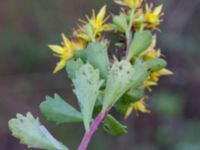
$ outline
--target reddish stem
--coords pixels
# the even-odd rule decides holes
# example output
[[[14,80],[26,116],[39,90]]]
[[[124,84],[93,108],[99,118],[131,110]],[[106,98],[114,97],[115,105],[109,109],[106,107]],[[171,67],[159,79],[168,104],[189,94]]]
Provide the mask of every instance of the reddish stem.
[[[85,134],[79,146],[78,150],[86,150],[91,139],[94,134],[98,128],[101,123],[102,123],[104,119],[107,114],[107,112],[103,112],[99,113],[93,121],[90,127],[90,130],[87,132]]]

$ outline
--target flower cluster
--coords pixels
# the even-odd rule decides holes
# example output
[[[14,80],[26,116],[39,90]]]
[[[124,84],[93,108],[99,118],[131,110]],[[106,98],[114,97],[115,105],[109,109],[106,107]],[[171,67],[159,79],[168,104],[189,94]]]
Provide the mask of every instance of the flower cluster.
[[[156,70],[151,72],[148,77],[144,80],[142,87],[142,88],[146,89],[151,92],[152,90],[152,88],[150,87],[158,85],[159,78],[162,76],[172,75],[173,73],[169,70],[165,68],[161,68],[163,69]],[[156,36],[154,36],[152,42],[152,43],[149,47],[141,56],[144,62],[147,62],[161,57],[162,55],[160,50],[159,49],[157,50],[155,49],[156,43]],[[140,100],[139,98],[138,101],[131,103],[130,107],[127,110],[126,115],[125,113],[125,118],[126,118],[130,115],[133,110],[135,110],[138,115],[138,111],[145,113],[149,113],[150,112],[147,108],[145,101],[146,99],[147,101],[147,96],[143,96]]]
[[[109,41],[102,37],[102,32],[109,31],[118,32],[126,37],[127,43],[120,43],[121,47],[120,47],[123,54],[123,46],[127,47],[127,49],[131,45],[130,41],[134,33],[134,32],[146,30],[159,30],[158,26],[162,21],[161,17],[163,16],[162,10],[163,6],[162,4],[154,8],[152,3],[150,4],[144,4],[144,0],[116,0],[115,2],[123,7],[121,10],[120,15],[113,15],[113,23],[109,24],[105,22],[109,19],[106,16],[106,6],[103,6],[97,14],[92,9],[92,17],[86,16],[86,21],[80,19],[81,25],[77,26],[79,27],[73,31],[72,40],[67,39],[63,33],[61,38],[63,39],[62,46],[54,45],[48,45],[52,49],[56,56],[60,57],[60,61],[58,62],[54,72],[55,73],[64,68],[68,61],[76,58],[75,53],[82,50],[87,47],[88,43],[93,42],[99,42],[104,43],[102,42]],[[172,74],[172,72],[164,68],[161,69],[156,71],[152,71],[149,75],[144,81],[141,87],[150,91],[152,90],[151,87],[157,85],[159,80],[159,76],[168,75]],[[154,36],[150,46],[140,55],[140,59],[144,61],[149,61],[162,56],[160,50],[155,50],[156,42],[156,36]],[[146,100],[145,95],[135,102],[131,103],[127,109],[125,115],[127,118],[131,114],[132,110],[143,112],[150,112],[146,107],[145,100]]]
[[[162,12],[163,6],[162,4],[158,6],[154,7],[152,3],[150,4],[145,4],[144,0],[116,0],[116,3],[119,4],[124,7],[120,13],[120,15],[113,16],[113,24],[112,26],[114,31],[119,32],[126,37],[127,42],[125,45],[126,49],[130,49],[131,41],[128,40],[133,37],[130,34],[130,32],[135,32],[139,31],[148,30],[152,31],[155,30],[159,30],[158,26],[159,26],[162,21],[162,17],[164,13]],[[152,71],[144,81],[142,87],[142,88],[147,89],[151,92],[151,86],[154,86],[158,84],[159,78],[161,76],[167,75],[171,75],[172,73],[171,71],[165,68],[161,68],[163,69]],[[144,61],[144,62],[154,60],[154,59],[162,57],[161,51],[155,49],[156,45],[156,36],[152,36],[152,41],[149,47],[144,50],[138,57]],[[137,114],[138,111],[143,112],[149,112],[149,111],[146,106],[145,102],[147,98],[146,99],[145,96],[142,97],[136,101],[131,103],[128,108],[125,114],[125,117],[128,117],[131,113],[134,109],[135,110]],[[137,59],[139,58],[134,58]]]
[[[151,72],[151,73],[148,78],[144,81],[144,85],[142,85],[150,91],[152,91],[151,86],[154,86],[158,84],[159,78],[161,76],[169,75],[174,74],[171,71],[165,68],[161,69],[160,70]],[[156,39],[155,36],[151,46],[147,49],[143,56],[143,60],[146,61],[152,60],[158,58],[162,56],[161,52],[160,50],[156,50],[155,47],[156,43]]]
[[[110,29],[109,25],[104,23],[107,21],[108,17],[105,17],[106,13],[106,6],[103,6],[100,10],[96,16],[94,9],[92,12],[92,17],[90,18],[87,16],[86,15],[87,21],[81,20],[80,21],[80,22],[84,23],[77,28],[79,29],[75,29],[72,36],[72,40],[68,39],[64,34],[62,34],[62,38],[63,42],[62,43],[61,42],[62,46],[54,45],[49,45],[49,46],[55,54],[55,56],[56,56],[60,57],[60,61],[58,62],[56,67],[53,72],[55,73],[59,71],[65,67],[66,63],[70,60],[74,58],[74,56],[75,52],[80,50],[84,49],[89,42],[101,41],[101,33],[105,31],[109,31]]]
[[[50,47],[54,53],[55,56],[60,57],[60,61],[58,62],[56,67],[53,72],[55,73],[64,68],[67,62],[68,61],[72,59],[73,59],[74,55],[75,52],[84,48],[85,47],[85,43],[84,42],[79,40],[75,41],[75,40],[73,41],[69,39],[63,34],[62,33],[62,37],[63,41],[61,46],[57,45],[49,45],[49,49]]]

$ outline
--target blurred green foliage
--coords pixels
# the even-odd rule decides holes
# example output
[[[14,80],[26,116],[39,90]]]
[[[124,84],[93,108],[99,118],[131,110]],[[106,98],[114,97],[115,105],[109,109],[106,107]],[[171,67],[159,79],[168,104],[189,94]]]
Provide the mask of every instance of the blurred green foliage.
[[[158,91],[152,98],[154,110],[157,112],[155,113],[162,115],[162,116],[171,117],[178,115],[180,115],[183,110],[184,99],[183,98],[180,94],[164,91]]]

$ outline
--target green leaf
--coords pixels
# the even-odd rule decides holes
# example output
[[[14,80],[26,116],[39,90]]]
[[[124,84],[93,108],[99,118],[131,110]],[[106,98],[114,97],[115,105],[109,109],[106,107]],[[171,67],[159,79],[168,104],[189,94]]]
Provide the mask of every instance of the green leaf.
[[[150,60],[145,62],[145,63],[151,70],[152,71],[158,71],[166,67],[167,66],[167,62],[163,59],[159,58],[157,58]]]
[[[92,118],[93,111],[95,104],[96,101],[99,94],[99,89],[102,84],[103,84],[103,80],[100,80],[99,71],[98,69],[94,69],[93,66],[88,63],[84,65],[76,72],[76,76],[74,80],[73,78],[73,82],[75,87],[74,91],[78,99],[80,104],[81,110],[83,116],[83,120],[86,132],[89,130],[90,123]]]
[[[76,53],[76,57],[80,57],[81,58],[87,62],[88,62],[95,67],[95,68],[100,70],[100,73],[101,77],[105,78],[106,80],[107,76],[109,67],[109,60],[107,52],[107,50],[101,43],[93,42],[95,43],[90,43],[87,48],[81,51],[79,51]]]
[[[126,114],[127,110],[130,106],[131,101],[130,103],[129,99],[127,102],[127,99],[123,98],[125,97],[123,96],[115,103],[114,107],[117,112],[124,116]]]
[[[147,65],[141,61],[139,60],[140,61],[136,61],[136,62],[133,67],[134,67],[134,73],[131,83],[131,88],[136,88],[140,86],[148,76],[149,76],[150,72],[148,65]]]
[[[31,113],[27,113],[27,115],[25,116],[18,114],[17,113],[16,118],[11,119],[8,124],[13,136],[19,139],[22,144],[24,144],[28,145],[29,148],[37,148],[49,150],[68,150],[68,148],[66,147],[61,143],[55,139],[43,125],[41,125],[38,118],[35,119],[32,115]]]
[[[128,60],[133,59],[131,58],[136,57],[138,56],[147,49],[150,45],[152,41],[152,35],[150,31],[146,30],[147,31],[142,31],[136,32],[132,41],[130,47],[128,54]]]
[[[87,23],[84,27],[84,31],[87,33],[84,35],[89,37],[85,38],[86,39],[90,41],[92,41],[94,37],[94,31],[92,25],[89,23]]]
[[[89,23],[86,24],[82,26],[84,32],[79,34],[78,37],[86,41],[93,41],[94,39],[94,33],[93,26]]]
[[[106,85],[104,100],[103,105],[103,111],[106,111],[106,109],[116,102],[130,87],[130,84],[132,81],[134,70],[132,66],[129,61],[125,60],[120,61],[120,62],[117,60],[116,59],[109,73]]]
[[[123,125],[114,118],[113,116],[109,115],[105,118],[105,119],[103,123],[103,127],[105,131],[109,134],[113,135],[114,136],[121,136],[127,133],[126,126]]]
[[[128,111],[127,110],[130,106],[130,104],[139,100],[144,96],[144,89],[142,88],[138,88],[136,89],[131,89],[126,93],[118,100],[114,106],[116,111],[123,115],[126,115],[124,114]]]
[[[59,95],[55,94],[54,97],[54,98],[47,96],[45,101],[40,104],[40,109],[42,113],[49,121],[53,121],[59,124],[61,123],[70,122],[78,122],[82,121],[82,114],[73,107],[63,100]]]
[[[126,96],[127,99],[130,99],[131,102],[135,102],[141,99],[144,95],[144,90],[145,89],[141,88],[134,89],[133,88],[131,89],[127,92],[125,96]]]
[[[115,61],[110,71],[106,85],[105,94],[104,98],[103,107],[102,111],[106,111],[106,109],[112,105],[116,102],[117,102],[120,97],[131,88],[138,88],[143,84],[144,80],[148,77],[150,72],[148,66],[140,61],[137,61],[133,67],[128,60],[123,60],[121,61]]]
[[[113,19],[114,29],[123,33],[125,33],[126,29],[127,31],[128,26],[127,17],[124,13],[120,13],[120,15],[116,16],[113,17]]]
[[[75,74],[77,70],[79,70],[82,65],[84,64],[82,60],[80,59],[76,59],[78,60],[72,60],[68,62],[66,66],[66,70],[68,74],[68,76],[70,79],[74,79],[75,78]]]

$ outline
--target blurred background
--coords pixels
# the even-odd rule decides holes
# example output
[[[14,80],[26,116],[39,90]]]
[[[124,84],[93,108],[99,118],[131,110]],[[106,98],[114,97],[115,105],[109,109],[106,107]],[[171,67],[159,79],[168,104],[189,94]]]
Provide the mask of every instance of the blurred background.
[[[66,77],[65,70],[54,75],[53,76],[52,71],[57,60],[51,53],[47,46],[49,44],[60,43],[60,35],[63,31],[68,36],[71,32],[73,27],[77,25],[77,18],[84,18],[84,14],[91,14],[91,9],[94,8],[98,9],[107,2],[110,11],[117,12],[119,7],[114,4],[112,0],[0,0],[0,142],[0,150],[27,150],[27,147],[19,144],[17,140],[10,135],[7,125],[8,120],[18,112],[24,114],[29,111],[35,116],[39,116],[42,123],[60,140],[73,150],[76,149],[83,134],[83,130],[80,124],[65,124],[57,126],[53,123],[49,123],[40,113],[38,105],[43,101],[46,95],[52,95],[56,92],[72,104],[77,105],[76,101],[71,89],[71,83]],[[161,48],[169,63],[168,68],[174,72],[174,75],[169,77],[162,77],[159,87],[155,87],[150,97],[149,106],[152,112],[151,114],[142,114],[138,117],[133,115],[125,121],[121,116],[118,117],[123,123],[128,125],[128,134],[121,137],[112,137],[108,135],[101,129],[95,135],[90,145],[90,150],[161,150],[200,150],[200,56],[200,0],[160,0],[155,3],[165,3],[164,12],[165,12],[164,21],[161,26],[162,32],[158,33],[158,47]]]

